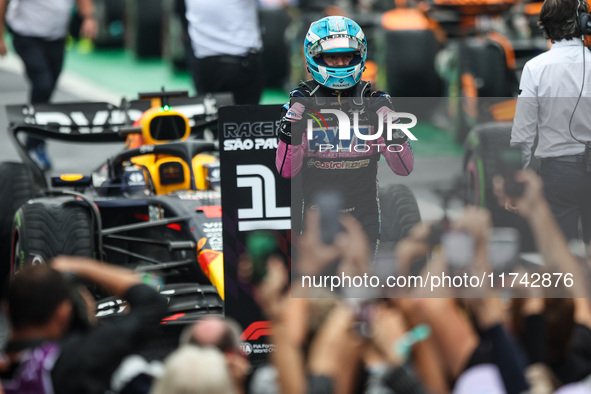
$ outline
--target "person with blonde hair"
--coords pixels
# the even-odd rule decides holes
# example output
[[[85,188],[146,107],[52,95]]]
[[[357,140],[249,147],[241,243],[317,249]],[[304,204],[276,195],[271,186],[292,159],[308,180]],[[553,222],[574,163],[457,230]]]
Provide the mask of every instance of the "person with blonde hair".
[[[177,349],[166,359],[164,373],[155,383],[150,394],[235,394],[235,389],[224,357],[220,350],[210,347],[199,347],[191,345],[185,345]]]

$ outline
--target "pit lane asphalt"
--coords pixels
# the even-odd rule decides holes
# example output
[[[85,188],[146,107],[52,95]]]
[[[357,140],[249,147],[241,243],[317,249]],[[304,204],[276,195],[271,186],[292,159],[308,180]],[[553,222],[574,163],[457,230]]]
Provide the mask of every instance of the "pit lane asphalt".
[[[382,159],[377,176],[381,185],[394,184],[406,184],[415,194],[423,220],[436,220],[442,217],[439,196],[432,191],[438,187],[449,186],[461,172],[461,157],[416,157],[413,173],[406,178],[393,174]],[[8,136],[5,105],[27,103],[28,87],[21,70],[20,62],[13,55],[0,59],[0,161],[20,161],[12,142]],[[48,144],[48,152],[53,162],[51,174],[68,173],[88,173],[102,163],[105,159],[121,150],[123,144],[76,144],[51,141]],[[105,101],[117,104],[121,101],[122,93],[109,91],[95,84],[86,76],[75,75],[64,69],[52,99],[54,103],[78,101]],[[453,218],[459,211],[459,203],[454,203],[450,212]],[[423,143],[418,140],[415,144]]]

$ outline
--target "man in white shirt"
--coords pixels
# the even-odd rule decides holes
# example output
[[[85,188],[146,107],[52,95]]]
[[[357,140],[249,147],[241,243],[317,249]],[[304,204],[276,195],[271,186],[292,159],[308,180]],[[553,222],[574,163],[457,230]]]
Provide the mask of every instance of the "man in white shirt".
[[[261,51],[262,42],[258,19],[256,0],[185,0],[186,6],[186,15],[189,26],[189,34],[195,58],[191,67],[195,86],[198,94],[221,92],[233,92],[235,104],[258,104],[263,88]]]
[[[62,68],[65,48],[65,40],[67,36],[74,0],[12,0],[7,4],[7,0],[0,0],[0,56],[4,56],[7,50],[4,38],[4,29],[5,19],[12,33],[14,49],[23,61],[27,77],[31,85],[30,100],[31,104],[40,104],[49,102]],[[78,12],[83,19],[80,31],[80,36],[93,39],[97,32],[97,27],[92,0],[77,0]],[[50,168],[50,162],[45,152],[44,141],[37,138],[28,137],[27,146],[32,156],[43,169]]]
[[[511,146],[521,148],[526,166],[530,164],[535,135],[540,139],[533,155],[541,160],[540,174],[544,182],[545,195],[560,226],[567,239],[578,239],[578,222],[582,220],[584,241],[589,242],[591,235],[591,175],[585,172],[585,144],[591,141],[591,112],[588,107],[591,102],[591,52],[584,47],[581,37],[585,35],[579,27],[579,16],[588,12],[588,6],[585,0],[545,0],[540,13],[538,22],[546,37],[552,41],[551,49],[527,62],[523,71],[511,139]]]

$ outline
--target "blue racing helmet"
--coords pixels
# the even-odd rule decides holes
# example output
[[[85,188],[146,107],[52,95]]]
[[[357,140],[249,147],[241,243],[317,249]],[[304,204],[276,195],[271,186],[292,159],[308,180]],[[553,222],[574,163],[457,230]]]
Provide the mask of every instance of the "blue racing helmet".
[[[304,44],[305,57],[308,69],[314,79],[319,83],[329,88],[339,90],[351,88],[360,81],[365,65],[367,54],[367,42],[363,31],[356,22],[348,18],[340,16],[329,16],[312,23],[307,33]],[[353,59],[347,66],[337,67],[328,66],[322,57],[322,53],[342,53],[349,52],[354,54]]]

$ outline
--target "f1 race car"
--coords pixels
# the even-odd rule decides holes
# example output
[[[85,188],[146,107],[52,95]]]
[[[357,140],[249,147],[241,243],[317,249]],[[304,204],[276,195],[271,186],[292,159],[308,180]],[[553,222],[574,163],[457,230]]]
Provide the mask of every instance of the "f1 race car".
[[[186,92],[163,92],[141,93],[139,101],[125,102],[119,107],[105,103],[79,103],[32,106],[28,105],[8,106],[9,132],[23,163],[0,163],[0,241],[3,260],[2,276],[13,275],[27,263],[44,263],[59,254],[91,257],[130,268],[143,273],[155,273],[163,282],[160,291],[168,297],[170,316],[163,320],[163,324],[189,323],[202,314],[223,314],[223,272],[221,211],[219,185],[219,163],[214,142],[192,137],[217,121],[217,106],[232,103],[229,95],[184,98]],[[46,179],[45,175],[28,155],[21,138],[23,134],[71,142],[96,144],[127,141],[126,148],[108,159],[89,174],[63,174]],[[119,306],[116,300],[98,301],[99,317],[118,313]]]

